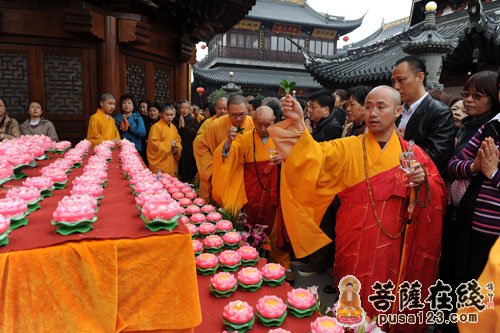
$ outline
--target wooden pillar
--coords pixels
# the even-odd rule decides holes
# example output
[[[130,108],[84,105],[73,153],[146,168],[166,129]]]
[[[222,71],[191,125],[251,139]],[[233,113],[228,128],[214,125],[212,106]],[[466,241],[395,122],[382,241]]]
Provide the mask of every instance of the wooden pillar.
[[[177,101],[183,99],[188,99],[189,79],[189,72],[188,68],[189,64],[187,62],[183,63],[178,63],[175,70],[175,94],[174,99]]]
[[[98,60],[99,68],[98,78],[99,82],[99,94],[106,92],[113,93],[117,99],[121,94],[120,88],[119,55],[117,28],[117,21],[115,17],[106,15],[104,25],[104,39],[99,46],[98,52],[99,62]]]

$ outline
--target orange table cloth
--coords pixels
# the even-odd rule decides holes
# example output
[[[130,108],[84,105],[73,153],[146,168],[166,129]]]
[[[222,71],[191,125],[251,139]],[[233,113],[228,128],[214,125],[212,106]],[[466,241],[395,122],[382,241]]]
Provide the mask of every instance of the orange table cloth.
[[[0,332],[134,332],[138,331],[157,332],[192,332],[201,322],[201,313],[191,237],[185,226],[181,224],[174,232],[165,232],[152,233],[146,230],[134,206],[133,197],[127,181],[121,173],[121,168],[115,151],[108,173],[109,182],[93,230],[88,233],[69,237],[55,235],[55,227],[50,224],[50,217],[60,199],[69,193],[69,189],[54,191],[54,196],[41,201],[42,209],[28,216],[29,225],[12,231],[10,237],[11,243],[0,250]],[[30,176],[37,176],[39,167],[25,171]],[[54,161],[56,157],[52,156],[51,160],[39,162],[40,167]],[[77,169],[70,176],[70,181],[82,171]],[[5,186],[20,185],[18,181],[13,181]]]

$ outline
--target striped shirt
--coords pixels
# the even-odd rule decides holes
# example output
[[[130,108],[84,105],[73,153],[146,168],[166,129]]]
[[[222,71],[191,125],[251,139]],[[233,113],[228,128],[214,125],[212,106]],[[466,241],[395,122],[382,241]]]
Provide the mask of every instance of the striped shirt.
[[[480,232],[493,235],[500,235],[500,171],[498,171],[492,179],[485,178],[480,188],[476,201],[473,214],[472,228]],[[448,163],[448,171],[450,176],[455,179],[471,179],[473,175],[470,171],[470,167],[474,160],[479,148],[485,125],[483,125],[463,148],[460,152],[455,155]],[[500,150],[500,143],[497,138],[495,143]]]

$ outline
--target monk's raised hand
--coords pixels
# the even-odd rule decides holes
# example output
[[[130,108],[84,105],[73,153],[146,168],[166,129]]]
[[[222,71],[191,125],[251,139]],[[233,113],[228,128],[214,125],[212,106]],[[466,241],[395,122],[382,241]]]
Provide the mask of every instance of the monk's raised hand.
[[[232,126],[228,129],[227,134],[227,143],[229,144],[233,143],[232,142],[236,137],[238,133],[237,132],[237,128],[234,126]]]
[[[304,119],[304,114],[301,106],[299,102],[294,98],[291,95],[287,94],[282,102],[282,106],[284,117],[292,122],[294,124],[287,129],[292,130],[299,132],[303,132],[305,128]]]
[[[410,181],[418,186],[419,185],[425,180],[425,174],[423,166],[417,161],[413,163],[412,164],[412,171],[406,174],[406,175]]]

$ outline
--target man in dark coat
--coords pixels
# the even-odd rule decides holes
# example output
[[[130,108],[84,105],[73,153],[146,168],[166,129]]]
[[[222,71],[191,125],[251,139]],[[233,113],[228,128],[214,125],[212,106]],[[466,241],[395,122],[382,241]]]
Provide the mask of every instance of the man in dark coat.
[[[178,117],[173,121],[178,130],[179,135],[181,138],[183,150],[179,162],[179,178],[181,181],[188,182],[192,181],[197,172],[197,168],[193,153],[193,143],[200,125],[198,121],[193,116],[190,102],[186,100],[179,101]]]
[[[343,123],[341,124],[335,115],[340,111],[334,107],[335,100],[328,91],[323,90],[312,94],[308,98],[309,103],[310,117],[310,121],[315,124],[312,134],[315,141],[320,142],[327,141],[341,137],[343,128]]]

